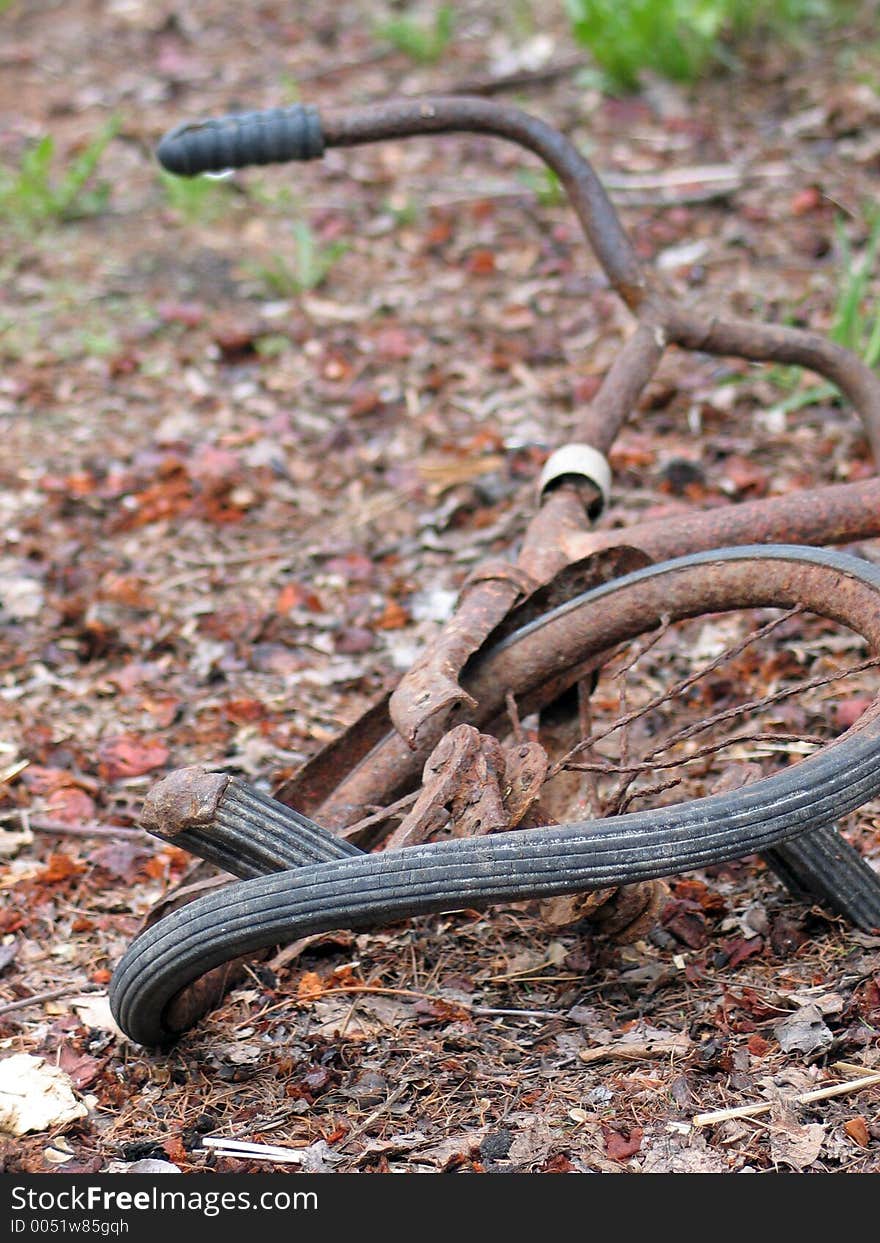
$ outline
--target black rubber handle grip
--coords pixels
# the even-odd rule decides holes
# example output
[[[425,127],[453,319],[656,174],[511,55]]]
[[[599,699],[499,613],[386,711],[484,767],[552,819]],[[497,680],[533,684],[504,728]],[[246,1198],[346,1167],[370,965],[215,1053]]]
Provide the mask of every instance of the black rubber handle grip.
[[[325,149],[318,111],[314,107],[296,104],[290,107],[230,115],[220,118],[182,124],[164,136],[157,148],[157,159],[166,170],[177,175],[191,176],[205,172],[219,172],[232,168],[296,160],[307,160],[321,157]]]

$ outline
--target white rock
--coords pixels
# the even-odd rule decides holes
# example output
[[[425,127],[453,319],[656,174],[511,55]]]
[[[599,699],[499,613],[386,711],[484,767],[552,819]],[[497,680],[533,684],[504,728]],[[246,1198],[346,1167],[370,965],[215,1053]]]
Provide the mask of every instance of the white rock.
[[[23,621],[33,619],[39,615],[44,605],[44,595],[42,587],[35,579],[24,576],[8,577],[4,574],[0,584],[0,609],[12,621]]]
[[[173,1163],[153,1158],[145,1158],[132,1162],[114,1161],[109,1164],[104,1172],[116,1174],[180,1174],[181,1170]]]

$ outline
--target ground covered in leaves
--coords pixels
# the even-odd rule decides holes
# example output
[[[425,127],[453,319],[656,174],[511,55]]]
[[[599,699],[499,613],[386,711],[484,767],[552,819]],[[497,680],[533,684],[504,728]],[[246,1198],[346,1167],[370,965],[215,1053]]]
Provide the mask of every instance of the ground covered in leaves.
[[[224,768],[270,790],[356,717],[408,665],[451,608],[464,577],[479,559],[503,554],[524,530],[539,465],[573,426],[631,326],[554,189],[519,150],[473,136],[332,152],[319,167],[260,170],[182,190],[162,182],[149,153],[160,133],[183,118],[305,99],[326,105],[460,86],[573,56],[564,19],[537,5],[461,4],[454,42],[437,64],[421,67],[374,38],[370,4],[254,4],[212,0],[181,7],[130,0],[38,0],[0,15],[0,166],[15,169],[31,144],[52,133],[56,181],[112,117],[117,128],[95,175],[109,184],[104,208],[69,220],[14,202],[0,236],[0,419],[3,436],[0,574],[0,1058],[29,1053],[63,1069],[85,1107],[73,1121],[0,1142],[5,1169],[96,1171],[152,1157],[182,1168],[397,1171],[600,1171],[877,1170],[880,1166],[879,1089],[798,1105],[793,1098],[880,1063],[880,940],[793,901],[756,859],[676,880],[658,929],[624,948],[585,925],[548,931],[530,906],[444,916],[364,935],[341,932],[278,952],[169,1053],[146,1053],[113,1030],[105,1000],[110,971],[152,904],[186,873],[190,860],[135,828],[144,792],[161,773],[191,762]],[[659,265],[684,297],[828,331],[840,278],[836,220],[858,254],[880,183],[878,52],[868,5],[863,22],[796,49],[764,49],[740,70],[689,91],[654,82],[636,97],[614,100],[572,71],[506,94],[573,136],[607,177],[643,258]],[[616,491],[604,525],[865,476],[873,469],[856,417],[826,397],[787,414],[780,405],[816,381],[731,361],[670,355],[613,452]],[[865,656],[853,639],[791,617],[767,632],[760,651],[666,711],[722,708],[734,682],[766,696],[797,669],[814,680]],[[613,715],[738,641],[721,618],[677,641],[664,635],[626,675],[600,684],[595,710]],[[811,737],[849,726],[876,689],[875,669],[786,702],[769,727]],[[813,743],[712,756],[694,793],[717,787],[730,767],[793,761]],[[286,1165],[216,1156],[206,1136],[284,1146]],[[880,860],[877,807],[866,806],[843,826],[870,859]],[[763,1102],[767,1113],[697,1127],[700,1112]],[[878,544],[853,550],[876,561]]]

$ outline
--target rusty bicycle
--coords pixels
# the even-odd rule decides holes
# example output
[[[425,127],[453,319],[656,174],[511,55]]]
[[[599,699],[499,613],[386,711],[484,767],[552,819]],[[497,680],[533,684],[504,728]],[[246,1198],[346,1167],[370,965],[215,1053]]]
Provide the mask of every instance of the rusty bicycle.
[[[579,422],[576,439],[550,453],[538,481],[538,504],[515,560],[491,560],[469,574],[452,617],[397,686],[270,797],[228,774],[189,767],[170,775],[148,795],[144,827],[237,878],[185,902],[141,932],[118,965],[110,988],[113,1011],[124,1032],[144,1044],[165,1044],[183,1032],[223,994],[234,961],[309,934],[340,928],[370,928],[422,914],[539,898],[551,924],[595,916],[610,931],[639,936],[658,914],[658,878],[759,852],[795,893],[828,906],[862,928],[880,927],[880,879],[835,827],[836,820],[880,794],[880,695],[841,736],[823,740],[801,761],[740,785],[650,809],[575,818],[541,794],[565,770],[584,776],[609,766],[593,757],[583,727],[598,672],[621,646],[681,621],[740,610],[785,609],[788,617],[808,612],[847,628],[868,645],[870,667],[880,654],[880,569],[863,559],[825,547],[880,536],[880,481],[875,478],[735,504],[611,530],[594,529],[611,491],[610,449],[668,348],[802,366],[833,381],[860,416],[874,457],[880,461],[880,379],[854,355],[812,332],[717,316],[680,305],[656,274],[645,272],[593,168],[568,139],[534,116],[492,101],[461,96],[406,99],[324,113],[303,105],[182,125],[164,138],[157,153],[167,171],[186,176],[255,164],[320,158],[326,148],[460,131],[485,133],[519,144],[542,159],[560,179],[592,249],[637,323]],[[526,715],[564,717],[559,758],[521,729]]]

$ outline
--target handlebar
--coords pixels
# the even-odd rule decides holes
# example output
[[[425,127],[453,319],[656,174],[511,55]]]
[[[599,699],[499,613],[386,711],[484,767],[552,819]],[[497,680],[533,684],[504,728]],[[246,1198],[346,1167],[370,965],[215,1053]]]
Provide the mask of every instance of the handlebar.
[[[227,169],[295,160],[303,161],[319,158],[324,154],[324,141],[319,114],[314,107],[298,104],[289,107],[243,113],[181,125],[169,132],[160,142],[156,154],[163,168],[176,175],[189,176],[207,172],[221,172]]]
[[[668,344],[692,350],[801,365],[829,378],[849,398],[863,420],[875,460],[880,462],[880,379],[855,354],[819,336],[797,329],[729,319],[678,305],[656,273],[647,276],[594,168],[569,139],[535,116],[495,101],[465,95],[397,99],[319,114],[316,108],[302,104],[184,124],[165,135],[156,151],[160,162],[169,172],[189,176],[257,164],[319,158],[329,147],[347,147],[384,140],[454,132],[484,133],[519,144],[542,159],[559,177],[590,243],[613,288],[652,335],[657,346],[620,393],[607,391],[595,404],[603,429],[600,439],[609,445]]]

